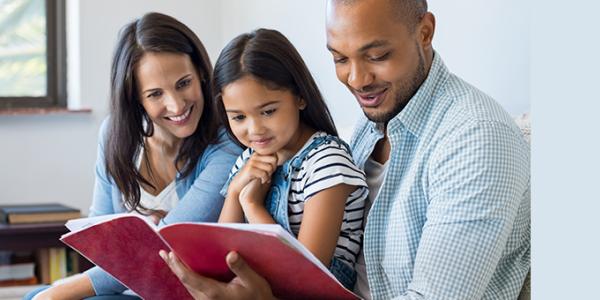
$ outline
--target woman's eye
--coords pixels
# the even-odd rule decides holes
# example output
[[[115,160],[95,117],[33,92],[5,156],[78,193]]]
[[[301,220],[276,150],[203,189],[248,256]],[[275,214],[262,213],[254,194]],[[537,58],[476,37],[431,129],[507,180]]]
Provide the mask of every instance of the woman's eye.
[[[147,95],[147,98],[157,98],[161,96],[162,96],[162,92],[160,91],[155,91]]]
[[[270,109],[265,111],[264,110],[263,115],[268,116],[272,115],[276,110],[277,109]]]
[[[186,79],[184,80],[183,80],[179,82],[178,81],[177,88],[182,88],[190,85],[191,83],[191,79]]]

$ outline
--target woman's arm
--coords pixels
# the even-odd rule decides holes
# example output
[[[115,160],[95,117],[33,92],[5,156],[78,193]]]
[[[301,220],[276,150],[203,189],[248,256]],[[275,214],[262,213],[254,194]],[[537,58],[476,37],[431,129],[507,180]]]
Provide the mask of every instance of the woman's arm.
[[[52,300],[56,299],[65,300],[76,300],[85,298],[95,296],[95,293],[90,279],[87,275],[83,274],[80,274],[70,277],[60,284],[52,287],[36,295],[32,300]]]
[[[219,138],[219,142],[210,146],[205,151],[199,162],[199,169],[194,171],[190,176],[196,176],[189,189],[174,208],[169,212],[159,225],[164,225],[179,222],[191,221],[192,222],[216,222],[220,215],[224,199],[220,192],[228,177],[228,172],[234,164],[237,157],[241,154],[242,150],[227,135],[222,129]]]
[[[343,220],[345,204],[351,192],[358,187],[345,184],[339,184],[321,191],[310,198],[305,204],[303,216],[298,236],[298,240],[326,266],[329,266],[337,244]]]

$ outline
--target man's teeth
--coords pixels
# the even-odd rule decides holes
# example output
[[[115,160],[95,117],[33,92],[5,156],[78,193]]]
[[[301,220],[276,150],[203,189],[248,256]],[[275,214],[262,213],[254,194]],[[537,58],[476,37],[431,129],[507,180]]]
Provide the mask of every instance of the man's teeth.
[[[187,118],[189,115],[191,111],[191,108],[190,108],[183,114],[178,116],[168,117],[170,120],[178,122],[183,120]]]

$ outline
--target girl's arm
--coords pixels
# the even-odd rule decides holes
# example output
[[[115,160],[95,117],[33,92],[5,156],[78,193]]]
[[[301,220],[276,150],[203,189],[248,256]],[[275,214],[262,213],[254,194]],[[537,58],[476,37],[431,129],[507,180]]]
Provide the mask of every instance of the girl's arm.
[[[358,187],[346,184],[339,184],[321,191],[310,198],[305,204],[302,222],[298,236],[298,240],[326,266],[330,265],[338,240],[343,220],[345,205],[349,195]]]
[[[53,286],[46,290],[36,295],[32,300],[54,300],[52,299],[70,300],[83,299],[88,297],[95,296],[95,293],[90,279],[87,275],[83,274],[79,274],[67,279],[59,285]]]
[[[244,222],[244,213],[238,199],[238,194],[233,191],[228,191],[227,196],[225,200],[224,205],[219,218],[218,223],[240,223]]]
[[[269,214],[264,205],[264,201],[270,187],[270,183],[265,184],[261,184],[260,180],[254,179],[245,186],[240,193],[239,198],[239,203],[249,223],[254,224],[274,224],[276,223],[270,214]]]

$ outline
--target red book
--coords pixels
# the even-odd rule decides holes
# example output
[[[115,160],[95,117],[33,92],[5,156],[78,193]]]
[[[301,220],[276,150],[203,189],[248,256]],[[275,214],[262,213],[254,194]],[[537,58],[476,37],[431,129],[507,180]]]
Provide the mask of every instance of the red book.
[[[237,251],[255,271],[268,281],[275,297],[287,299],[359,299],[356,295],[342,286],[320,261],[279,225],[224,224],[210,223],[177,223],[157,229],[154,225],[140,216],[129,214],[122,214],[108,217],[75,220],[66,224],[72,232],[64,235],[61,240],[113,276],[144,299],[192,299],[188,292],[160,257],[158,253],[161,249],[173,251],[181,260],[193,270],[205,276],[225,282],[229,281],[235,276],[228,268],[225,261],[226,254],[232,250]],[[99,223],[97,219],[105,219]],[[82,222],[89,224],[81,226]]]

